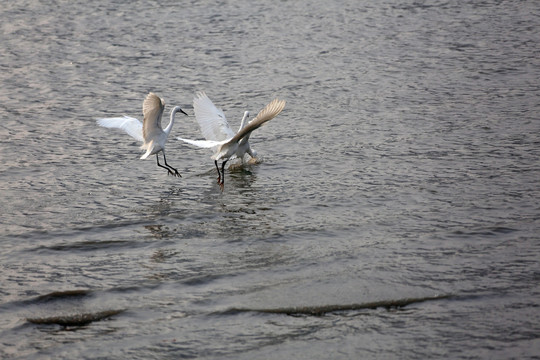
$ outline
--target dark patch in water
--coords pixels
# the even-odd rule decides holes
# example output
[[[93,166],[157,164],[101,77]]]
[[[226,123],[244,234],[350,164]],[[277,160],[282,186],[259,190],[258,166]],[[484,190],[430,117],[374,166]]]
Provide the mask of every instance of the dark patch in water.
[[[515,229],[506,227],[499,226],[495,226],[497,227],[466,231],[458,230],[454,232],[456,235],[473,236],[495,236],[501,234],[509,234],[518,230]]]
[[[68,298],[81,297],[89,295],[91,292],[91,290],[84,289],[80,289],[78,290],[58,291],[39,296],[34,300],[37,302],[46,302],[50,301],[63,299]]]
[[[46,325],[60,325],[65,327],[74,326],[83,326],[88,324],[92,322],[99,321],[112,316],[116,315],[125,311],[123,308],[119,310],[109,310],[93,313],[89,313],[69,315],[61,315],[49,317],[39,318],[27,318],[26,320],[31,323],[35,324]]]
[[[36,248],[37,251],[47,250],[54,251],[89,251],[102,250],[111,248],[122,247],[131,242],[123,240],[119,240],[117,241],[87,241],[77,242],[66,244],[59,244],[51,246],[41,246]]]
[[[240,312],[254,312],[293,315],[300,315],[321,316],[328,313],[346,311],[354,311],[381,308],[391,309],[404,307],[410,304],[451,298],[453,295],[438,295],[438,296],[418,298],[409,298],[393,300],[384,300],[372,302],[356,304],[350,304],[340,305],[342,304],[330,305],[281,308],[258,309],[240,308],[233,308],[224,312],[227,314],[232,314]]]

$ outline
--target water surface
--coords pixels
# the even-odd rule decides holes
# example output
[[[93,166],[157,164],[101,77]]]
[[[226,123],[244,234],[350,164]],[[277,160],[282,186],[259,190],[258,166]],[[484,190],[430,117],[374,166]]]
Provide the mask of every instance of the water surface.
[[[540,353],[539,221],[540,175],[540,62],[539,52],[540,6],[534,1],[493,1],[405,3],[389,0],[377,2],[282,1],[277,3],[229,2],[53,2],[23,1],[4,5],[0,11],[1,57],[0,86],[0,194],[0,356],[4,358],[159,358],[256,359],[445,358],[533,358]],[[184,177],[172,178],[151,159],[141,161],[138,144],[122,132],[97,127],[96,118],[123,114],[141,118],[142,101],[150,90],[166,99],[166,114],[176,104],[192,115],[192,97],[202,89],[224,110],[234,129],[247,109],[254,114],[275,97],[287,99],[285,111],[250,137],[263,162],[227,173],[223,194],[219,189],[210,152],[173,140],[177,136],[200,138],[194,117],[179,117],[167,145],[167,159]]]

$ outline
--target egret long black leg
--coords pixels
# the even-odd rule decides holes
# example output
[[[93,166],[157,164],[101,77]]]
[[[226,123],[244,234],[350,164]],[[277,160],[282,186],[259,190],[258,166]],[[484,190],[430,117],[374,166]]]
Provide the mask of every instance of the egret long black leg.
[[[220,184],[221,184],[221,174],[218,164],[217,160],[215,160],[215,164],[218,174],[218,178],[217,183]]]
[[[156,154],[157,164],[158,166],[167,170],[168,172],[168,174],[170,174],[174,176],[176,175],[171,171],[171,169],[169,167],[161,165],[159,162],[159,158],[158,154]]]
[[[179,177],[181,177],[180,173],[173,167],[168,164],[166,160],[165,152],[163,151],[162,150],[164,159],[165,166],[166,166],[171,169],[174,170],[174,174],[170,173],[173,175]]]
[[[222,192],[224,189],[224,169],[225,165],[228,160],[229,159],[225,160],[222,163],[221,170],[221,174],[222,172],[220,187]]]

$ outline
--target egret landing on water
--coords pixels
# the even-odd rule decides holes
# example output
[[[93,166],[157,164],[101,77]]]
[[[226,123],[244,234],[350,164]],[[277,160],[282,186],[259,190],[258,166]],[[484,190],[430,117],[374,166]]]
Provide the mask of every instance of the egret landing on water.
[[[216,108],[207,96],[203,93],[199,93],[194,100],[194,106],[196,118],[200,126],[201,131],[207,140],[192,140],[181,138],[177,139],[193,145],[204,148],[214,148],[214,155],[211,157],[214,161],[218,174],[218,183],[222,191],[224,187],[224,169],[226,162],[230,159],[238,157],[243,157],[246,152],[252,157],[256,156],[249,146],[249,138],[252,132],[279,114],[284,109],[286,101],[275,99],[262,109],[254,119],[244,126],[245,119],[247,118],[246,112],[240,128],[236,134],[231,130],[222,111]],[[222,160],[221,170],[218,165],[218,160]]]
[[[198,92],[193,101],[194,112],[202,134],[206,140],[215,141],[221,141],[229,139],[233,137],[235,133],[229,125],[222,110],[216,107],[204,92]],[[249,136],[242,140],[235,154],[237,159],[243,160],[246,153],[252,158],[256,158],[256,152],[249,146]],[[246,111],[243,116],[240,127],[238,131],[242,130],[245,126],[250,113]],[[216,151],[217,147],[213,149]]]
[[[187,115],[181,108],[177,106],[172,109],[170,115],[170,121],[166,128],[162,129],[161,124],[161,120],[165,104],[164,100],[150,91],[143,103],[143,114],[144,118],[142,123],[137,119],[127,116],[111,118],[101,118],[96,121],[101,126],[109,128],[118,128],[123,130],[128,134],[137,140],[143,142],[141,149],[147,150],[143,156],[139,159],[145,159],[149,156],[155,154],[158,166],[167,169],[169,175],[181,177],[180,173],[174,168],[167,163],[165,153],[165,144],[173,126],[176,113],[180,112]],[[160,164],[158,154],[162,151],[165,166]]]

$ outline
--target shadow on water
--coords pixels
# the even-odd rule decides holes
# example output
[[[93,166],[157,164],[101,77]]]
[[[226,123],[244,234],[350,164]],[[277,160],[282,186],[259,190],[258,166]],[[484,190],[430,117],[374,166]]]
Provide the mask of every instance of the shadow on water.
[[[36,303],[42,303],[52,301],[65,299],[80,298],[91,295],[92,291],[87,289],[76,289],[78,290],[57,291],[42,295],[41,295],[30,301]]]

